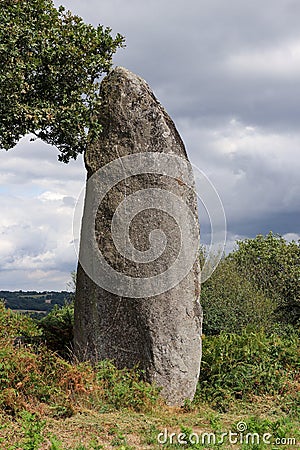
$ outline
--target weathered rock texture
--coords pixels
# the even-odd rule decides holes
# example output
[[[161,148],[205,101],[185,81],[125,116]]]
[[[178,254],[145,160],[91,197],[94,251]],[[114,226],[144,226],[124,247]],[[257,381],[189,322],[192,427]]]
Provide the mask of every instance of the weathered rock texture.
[[[201,328],[202,316],[199,302],[200,286],[200,271],[196,261],[188,275],[175,287],[161,294],[144,298],[124,298],[102,289],[88,277],[80,264],[78,265],[75,307],[75,351],[80,359],[96,361],[111,358],[119,368],[138,366],[145,371],[146,379],[162,387],[162,393],[168,404],[182,404],[184,400],[193,398],[200,369],[201,349]],[[187,160],[184,145],[171,119],[152,93],[145,81],[123,68],[117,67],[103,80],[101,89],[103,101],[98,114],[104,129],[98,142],[88,148],[84,157],[89,179],[99,168],[120,157],[139,152],[161,152],[178,155]],[[172,217],[165,213],[149,209],[137,216],[130,230],[131,241],[142,252],[149,248],[149,233],[158,227],[164,230],[167,237],[167,246],[162,255],[152,265],[150,274],[149,264],[135,263],[118,254],[111,236],[111,220],[116,208],[125,196],[142,189],[152,187],[169,190],[187,202],[193,214],[197,217],[197,204],[194,192],[179,181],[163,175],[150,174],[127,178],[112,189],[105,197],[99,208],[95,224],[99,247],[112,267],[133,277],[147,277],[153,275],[153,268],[158,273],[163,272],[175,259],[180,247],[180,234]],[[83,235],[80,248],[85,246]]]

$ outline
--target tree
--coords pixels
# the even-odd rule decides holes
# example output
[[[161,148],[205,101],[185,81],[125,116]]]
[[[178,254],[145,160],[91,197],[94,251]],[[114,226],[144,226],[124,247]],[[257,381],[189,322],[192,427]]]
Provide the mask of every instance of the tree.
[[[287,242],[283,237],[273,234],[271,231],[267,236],[259,235],[255,238],[237,242],[238,248],[231,256],[232,260],[236,263],[238,270],[241,275],[264,293],[276,305],[278,316],[280,320],[294,325],[300,322],[300,241]]]
[[[52,0],[0,0],[0,80],[1,84],[0,103],[0,147],[7,150],[15,146],[21,137],[32,132],[35,137],[55,146],[60,150],[59,160],[66,162],[85,151],[87,144],[95,139],[101,131],[101,126],[98,122],[95,113],[100,102],[99,89],[99,77],[110,70],[112,63],[112,56],[118,48],[124,46],[124,38],[118,33],[114,39],[111,35],[111,28],[95,27],[84,23],[80,17],[73,15],[63,7],[55,8]]]
[[[222,258],[218,266],[211,276],[201,287],[201,304],[203,308],[203,331],[205,335],[217,335],[222,332],[233,333],[239,333],[248,325],[254,329],[263,327],[267,329],[271,326],[274,321],[274,313],[275,307],[269,298],[239,272],[237,265],[230,255]]]

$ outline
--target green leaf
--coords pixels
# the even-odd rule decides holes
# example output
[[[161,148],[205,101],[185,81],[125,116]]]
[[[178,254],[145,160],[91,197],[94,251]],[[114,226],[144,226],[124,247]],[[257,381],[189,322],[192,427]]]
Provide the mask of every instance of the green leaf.
[[[95,114],[101,101],[99,89],[99,78],[111,69],[113,55],[119,48],[124,46],[124,38],[118,34],[113,39],[110,28],[96,27],[84,23],[81,17],[73,15],[62,6],[56,9],[52,0],[1,0],[0,21],[0,79],[1,83],[0,104],[0,147],[7,150],[15,146],[23,135],[31,133],[59,149],[61,153],[59,159],[66,162],[84,152],[88,143],[96,139],[101,131],[101,126]]]

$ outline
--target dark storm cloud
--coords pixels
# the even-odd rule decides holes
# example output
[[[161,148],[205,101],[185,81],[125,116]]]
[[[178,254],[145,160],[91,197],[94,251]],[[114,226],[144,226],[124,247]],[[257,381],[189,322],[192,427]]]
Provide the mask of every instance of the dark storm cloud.
[[[286,0],[258,2],[243,2],[239,0],[223,1],[175,1],[171,2],[151,0],[147,2],[141,2],[137,0],[127,2],[115,1],[102,1],[100,5],[96,0],[87,2],[73,1],[64,3],[93,23],[100,22],[125,35],[128,48],[119,51],[115,59],[116,63],[123,65],[144,77],[151,85],[163,103],[174,117],[196,117],[216,119],[233,116],[247,123],[259,124],[270,127],[289,128],[296,126],[300,111],[300,54],[295,54],[295,49],[300,47],[300,35],[298,21],[300,9],[299,2]],[[278,64],[281,68],[288,67],[286,72],[278,73]],[[265,63],[265,67],[259,67],[261,61]]]

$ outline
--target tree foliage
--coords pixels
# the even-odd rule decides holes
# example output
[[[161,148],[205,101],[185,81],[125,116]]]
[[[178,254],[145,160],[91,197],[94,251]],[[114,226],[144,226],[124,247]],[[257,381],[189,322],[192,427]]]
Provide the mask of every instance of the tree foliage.
[[[38,324],[42,331],[42,335],[48,348],[67,358],[71,353],[73,346],[74,309],[74,303],[70,302],[61,307],[59,305],[55,305],[51,312],[39,321]]]
[[[291,325],[298,328],[300,320],[300,242],[287,242],[283,237],[270,233],[265,236],[259,235],[254,238],[237,242],[237,249],[222,260],[212,275],[203,285],[201,289],[201,302],[204,312],[204,334],[215,335],[222,332],[239,333],[247,325],[257,329],[262,327],[267,330],[273,330],[278,324],[280,329],[286,329]]]
[[[283,237],[273,234],[271,231],[267,236],[259,235],[255,238],[237,242],[239,248],[232,254],[231,258],[236,264],[239,272],[245,279],[249,281],[273,301],[277,308],[278,315],[281,320],[295,325],[300,319],[300,241],[287,242]]]
[[[7,150],[15,146],[21,137],[30,133],[61,150],[59,160],[67,162],[84,151],[88,142],[99,135],[101,128],[94,113],[99,103],[99,77],[110,70],[112,63],[112,56],[118,48],[123,46],[124,38],[118,34],[113,39],[110,28],[96,27],[84,23],[80,17],[73,15],[63,7],[55,8],[52,0],[0,0],[0,80],[1,84],[0,103],[0,147]]]
[[[275,308],[271,301],[258,289],[248,280],[240,274],[236,265],[237,264],[228,257],[222,259],[210,278],[202,285],[201,292],[201,303],[204,313],[203,331],[205,335],[217,335],[222,332],[235,333],[239,333],[248,325],[254,329],[263,327],[267,329],[273,321],[273,317]]]

